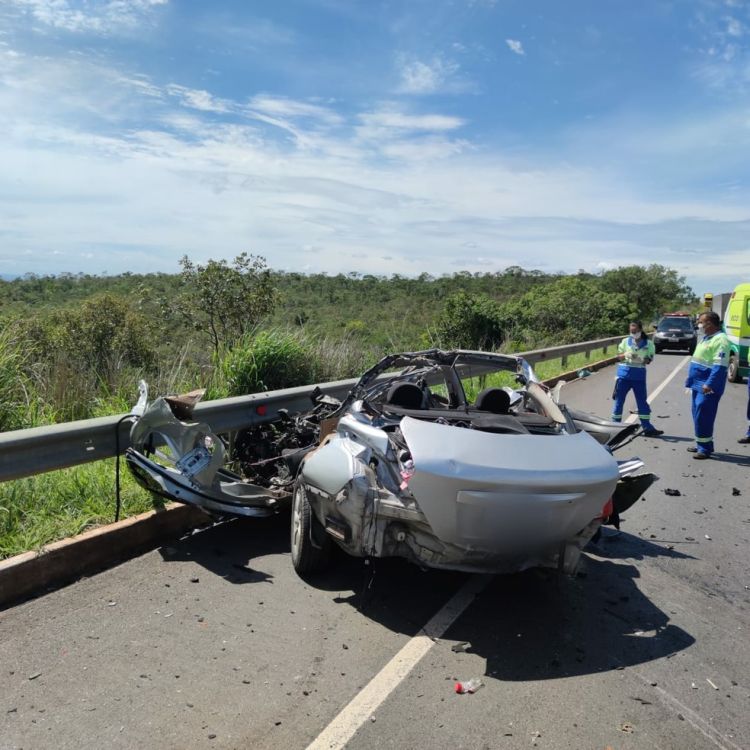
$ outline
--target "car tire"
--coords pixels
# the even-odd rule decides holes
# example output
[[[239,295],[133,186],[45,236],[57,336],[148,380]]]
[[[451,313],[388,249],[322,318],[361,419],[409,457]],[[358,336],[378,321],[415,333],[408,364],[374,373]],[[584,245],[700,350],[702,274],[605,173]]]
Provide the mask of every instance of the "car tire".
[[[694,345],[693,343],[691,346],[690,344],[689,351],[690,355],[694,354],[696,347],[695,343]]]
[[[331,554],[333,542],[322,527],[311,508],[306,487],[300,478],[294,483],[291,517],[291,554],[293,566],[298,575],[303,577],[322,570],[327,566]]]
[[[728,374],[728,380],[733,383],[742,383],[742,378],[739,372],[739,365],[738,358],[733,354],[729,357]]]
[[[661,353],[662,349],[662,347],[656,346],[655,347],[655,353]]]

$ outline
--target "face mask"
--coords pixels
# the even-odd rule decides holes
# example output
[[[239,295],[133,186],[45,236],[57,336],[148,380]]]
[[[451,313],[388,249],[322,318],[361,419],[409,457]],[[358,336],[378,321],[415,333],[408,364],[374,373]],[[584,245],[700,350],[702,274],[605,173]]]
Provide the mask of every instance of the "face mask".
[[[638,340],[641,338],[642,334],[639,330],[638,332],[633,333],[630,335],[634,338],[632,339]]]
[[[701,333],[705,332],[704,331],[704,325],[701,323],[699,323],[698,326],[698,331]]]

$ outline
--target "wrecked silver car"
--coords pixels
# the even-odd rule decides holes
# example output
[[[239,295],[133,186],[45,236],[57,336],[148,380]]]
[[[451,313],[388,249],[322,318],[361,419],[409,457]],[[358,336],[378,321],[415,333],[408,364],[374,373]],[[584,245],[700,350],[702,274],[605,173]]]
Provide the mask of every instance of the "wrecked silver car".
[[[127,462],[140,484],[157,493],[220,514],[265,515],[291,506],[291,545],[294,568],[303,575],[325,567],[334,544],[358,557],[402,556],[422,566],[466,571],[509,572],[541,565],[569,572],[575,569],[581,550],[605,523],[614,523],[656,478],[639,472],[644,464],[638,460],[617,463],[611,451],[632,437],[638,427],[607,422],[582,412],[571,412],[538,381],[531,367],[520,357],[481,352],[432,350],[388,356],[365,373],[342,402],[314,391],[310,411],[294,416],[283,413],[271,424],[250,426],[226,444],[204,424],[190,421],[196,395],[153,401],[133,427]],[[235,465],[236,473],[223,466],[228,456]]]

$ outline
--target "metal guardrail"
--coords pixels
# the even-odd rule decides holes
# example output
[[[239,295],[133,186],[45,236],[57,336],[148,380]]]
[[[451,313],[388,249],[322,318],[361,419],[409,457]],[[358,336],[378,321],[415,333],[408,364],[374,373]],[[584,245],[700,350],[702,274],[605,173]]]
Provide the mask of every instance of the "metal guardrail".
[[[0,433],[0,481],[8,481],[116,456],[118,446],[122,453],[129,444],[130,422],[121,420],[127,415],[112,416]],[[209,424],[214,432],[221,433],[233,431],[250,425],[275,420],[280,409],[286,409],[291,413],[303,411],[310,407],[310,394],[316,385],[293,388],[199,403],[194,412],[195,419]],[[564,368],[568,356],[608,348],[618,343],[622,336],[602,339],[515,354],[532,363],[561,359]],[[319,386],[324,393],[340,398],[347,394],[357,380],[353,379],[326,383]]]

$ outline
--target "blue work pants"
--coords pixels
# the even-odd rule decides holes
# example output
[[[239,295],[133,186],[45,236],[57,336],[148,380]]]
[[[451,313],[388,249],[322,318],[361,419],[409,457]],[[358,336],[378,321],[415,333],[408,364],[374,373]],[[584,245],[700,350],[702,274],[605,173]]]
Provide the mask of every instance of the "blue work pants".
[[[692,412],[697,452],[710,454],[714,451],[713,434],[714,424],[719,404],[720,396],[714,393],[705,394],[698,390],[692,390]]]
[[[650,422],[651,412],[647,399],[646,379],[633,380],[635,379],[617,377],[614,392],[614,402],[612,420],[616,422],[621,422],[623,413],[624,404],[627,396],[632,388],[637,403],[638,413],[642,426],[647,429],[652,427]]]

